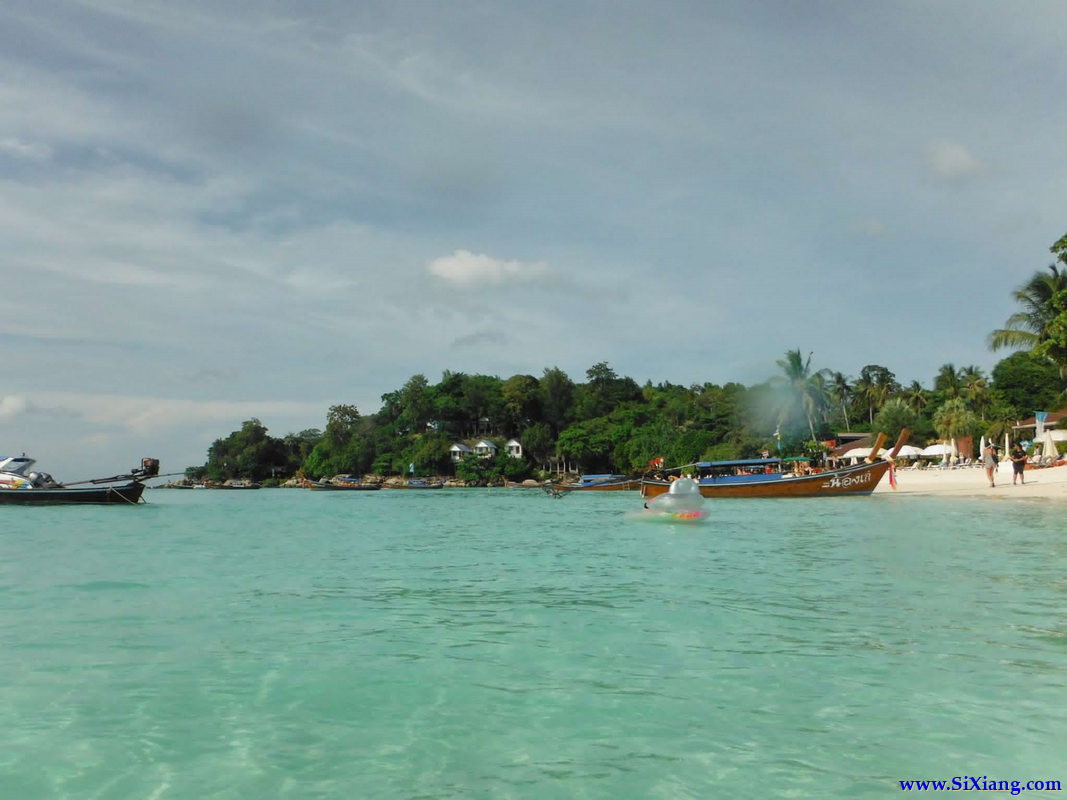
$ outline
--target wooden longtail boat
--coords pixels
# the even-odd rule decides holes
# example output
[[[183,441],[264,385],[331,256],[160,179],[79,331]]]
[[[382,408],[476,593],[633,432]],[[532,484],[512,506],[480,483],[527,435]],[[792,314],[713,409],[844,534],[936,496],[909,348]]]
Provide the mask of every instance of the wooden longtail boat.
[[[392,484],[388,483],[382,484],[382,489],[397,490],[430,490],[443,488],[444,484],[440,482],[428,483],[426,481],[415,479],[403,484]]]
[[[551,483],[546,485],[555,491],[564,493],[583,492],[633,491],[641,488],[641,480],[617,475],[585,475],[576,483]]]
[[[892,461],[906,441],[909,433],[905,428],[887,460],[876,460],[873,455],[860,465],[818,473],[794,476],[776,472],[748,475],[734,475],[718,477],[702,477],[699,483],[701,495],[708,498],[812,497],[850,495],[869,495],[892,465]],[[642,497],[655,497],[668,491],[671,484],[667,481],[645,479],[641,483]],[[884,443],[886,436],[881,433],[871,452],[876,454]],[[760,460],[761,464],[774,460]]]
[[[306,487],[315,491],[376,491],[382,487],[376,483],[365,483],[360,480],[344,477],[340,477],[332,480],[316,481],[306,481]]]

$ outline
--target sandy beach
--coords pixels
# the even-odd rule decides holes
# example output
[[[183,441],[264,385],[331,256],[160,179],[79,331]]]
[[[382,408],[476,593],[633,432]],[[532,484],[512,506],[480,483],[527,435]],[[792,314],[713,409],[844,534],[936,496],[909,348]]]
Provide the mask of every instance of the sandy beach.
[[[912,470],[905,468],[897,470],[898,493],[956,496],[980,496],[999,499],[1056,499],[1067,500],[1067,466],[1055,467],[1037,470],[1027,470],[1025,474],[1026,485],[1012,485],[1012,473],[1010,463],[1006,461],[1001,463],[995,478],[995,488],[989,488],[984,471],[980,468],[966,468],[951,470]],[[883,479],[874,492],[893,492],[887,477]]]

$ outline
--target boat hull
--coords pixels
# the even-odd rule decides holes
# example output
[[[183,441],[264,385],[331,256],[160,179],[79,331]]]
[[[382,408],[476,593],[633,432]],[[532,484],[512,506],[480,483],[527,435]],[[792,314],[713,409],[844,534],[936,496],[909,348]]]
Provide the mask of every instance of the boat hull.
[[[616,482],[586,485],[584,486],[576,484],[550,484],[551,488],[557,491],[566,493],[579,492],[601,492],[624,491],[634,491],[641,488],[641,480],[626,480]]]
[[[768,476],[767,480],[758,480],[741,483],[733,482],[709,482],[700,484],[700,494],[706,498],[764,498],[787,497],[811,497],[851,495],[870,495],[890,467],[888,460],[838,470],[796,477]],[[641,487],[642,496],[653,497],[668,492],[671,484],[667,482],[643,480]]]
[[[343,491],[347,492],[358,491],[376,491],[381,488],[378,484],[358,485],[349,485],[327,484],[316,482],[310,482],[308,488],[314,491]]]
[[[434,490],[443,488],[442,482],[437,484],[412,486],[400,484],[385,484],[380,488],[392,490]]]
[[[139,482],[132,483],[114,486],[98,486],[81,488],[25,489],[8,489],[0,490],[0,505],[56,505],[89,504],[105,505],[110,504],[129,505],[139,503],[145,486]]]

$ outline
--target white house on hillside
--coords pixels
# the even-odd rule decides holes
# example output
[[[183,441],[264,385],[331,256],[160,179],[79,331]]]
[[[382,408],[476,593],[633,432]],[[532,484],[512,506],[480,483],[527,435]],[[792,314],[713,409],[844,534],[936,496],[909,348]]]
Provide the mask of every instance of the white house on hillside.
[[[454,443],[450,449],[450,455],[453,463],[457,463],[461,461],[472,452],[470,448],[464,444],[460,443]]]
[[[511,439],[506,444],[506,451],[509,456],[515,458],[523,458],[523,451],[521,443],[515,439]]]
[[[483,438],[477,443],[473,449],[474,454],[481,458],[487,458],[495,456],[498,450],[497,446],[492,442]]]

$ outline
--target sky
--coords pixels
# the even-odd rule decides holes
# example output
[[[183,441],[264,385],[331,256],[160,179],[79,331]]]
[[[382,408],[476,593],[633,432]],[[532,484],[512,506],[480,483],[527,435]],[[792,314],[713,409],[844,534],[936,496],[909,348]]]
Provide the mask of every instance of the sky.
[[[642,382],[761,382],[788,348],[814,353],[812,364],[853,375],[872,362],[929,385],[940,363],[994,365],[985,337],[1013,311],[1010,290],[1052,260],[1047,248],[1067,231],[1066,3],[938,2],[382,2],[246,0],[5,0],[0,13],[0,454],[27,452],[61,480],[111,473],[154,455],[169,472],[203,461],[208,444],[256,415],[276,434],[323,425],[327,405],[347,401],[369,414],[413,373],[437,380],[444,369],[510,376],[558,365],[579,380],[599,360]]]

